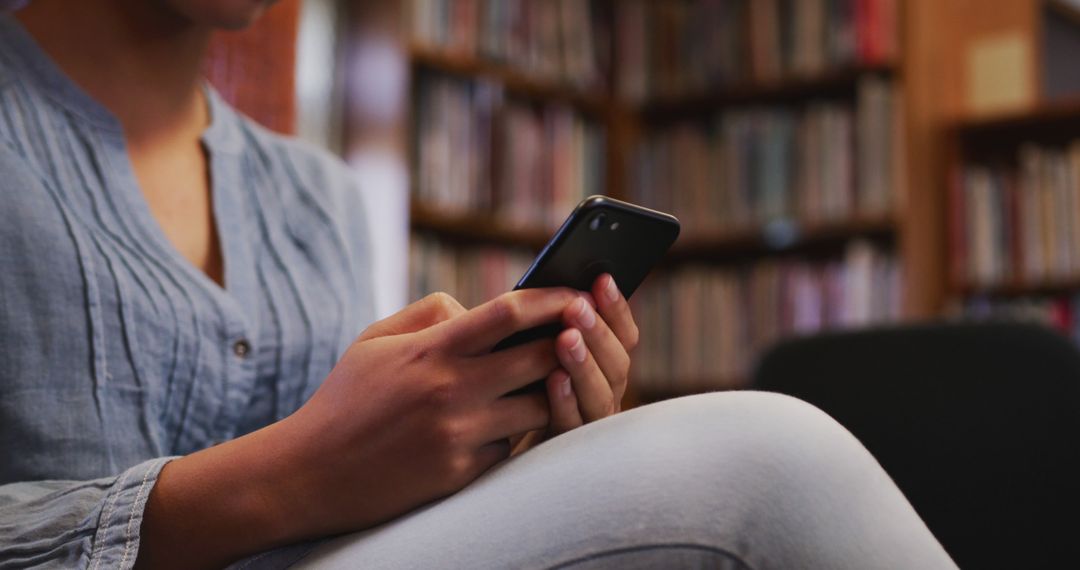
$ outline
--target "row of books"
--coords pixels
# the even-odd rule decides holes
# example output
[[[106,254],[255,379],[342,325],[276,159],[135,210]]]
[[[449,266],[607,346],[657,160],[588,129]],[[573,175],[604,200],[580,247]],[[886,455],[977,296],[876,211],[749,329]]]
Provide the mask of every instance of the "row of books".
[[[433,292],[444,292],[454,296],[465,308],[472,308],[511,290],[532,262],[533,256],[530,252],[515,250],[499,246],[482,246],[462,247],[423,233],[413,233],[410,242],[410,300],[415,301]]]
[[[511,223],[556,227],[583,197],[604,192],[605,144],[603,127],[587,120],[567,106],[552,104],[538,106],[504,97],[501,86],[489,82],[464,80],[433,74],[425,74],[418,77],[415,115],[415,197],[427,204],[450,213],[485,211],[495,212]]]
[[[1020,283],[1036,283],[1080,277],[1080,140],[1064,148],[1052,148],[1026,144],[1021,146],[1016,163],[972,164],[955,175],[951,194],[952,232],[955,280],[978,287]]]
[[[696,390],[740,388],[747,379],[758,355],[771,344],[785,337],[836,328],[865,326],[899,319],[901,311],[901,269],[895,257],[859,240],[851,243],[842,258],[822,263],[799,260],[766,260],[736,269],[708,266],[684,267],[670,273],[652,276],[632,300],[643,339],[634,358],[634,380],[644,392],[683,393]]]
[[[1000,321],[1019,322],[1040,324],[1054,329],[1068,336],[1080,345],[1080,294],[1033,297],[1007,299],[998,299],[977,295],[964,300],[959,317],[981,321]]]
[[[841,102],[814,102],[801,109],[779,108],[753,108],[721,113],[712,124],[685,123],[659,130],[644,139],[629,178],[632,199],[675,214],[691,229],[731,229],[753,227],[779,219],[796,219],[806,222],[824,222],[883,215],[890,211],[903,166],[896,107],[891,83],[879,77],[862,78],[854,105]]]
[[[633,101],[676,97],[734,85],[775,81],[792,76],[815,76],[829,70],[893,62],[898,52],[897,29],[897,0],[674,0],[659,2],[640,0],[621,0],[617,13],[619,92]]]
[[[531,76],[567,84],[586,90],[605,88],[610,58],[610,27],[599,6],[591,0],[411,0],[411,23],[413,41],[419,45],[462,54],[475,58],[501,62]]]

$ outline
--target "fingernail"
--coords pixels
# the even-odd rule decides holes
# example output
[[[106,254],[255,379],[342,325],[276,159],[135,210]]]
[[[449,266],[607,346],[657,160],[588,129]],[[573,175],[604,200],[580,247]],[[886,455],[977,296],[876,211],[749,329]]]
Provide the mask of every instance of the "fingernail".
[[[605,293],[609,300],[613,302],[618,300],[620,293],[617,287],[613,276],[608,275],[607,280],[607,284],[605,288]]]
[[[597,317],[589,305],[584,299],[579,297],[575,303],[577,303],[577,320],[581,327],[585,329],[591,329],[595,324]]]
[[[567,375],[561,382],[559,388],[560,394],[564,397],[570,397],[572,389],[571,384],[571,378]]]
[[[574,360],[580,363],[584,362],[586,358],[586,346],[580,333],[576,333],[577,338],[576,341],[569,349],[569,353]]]

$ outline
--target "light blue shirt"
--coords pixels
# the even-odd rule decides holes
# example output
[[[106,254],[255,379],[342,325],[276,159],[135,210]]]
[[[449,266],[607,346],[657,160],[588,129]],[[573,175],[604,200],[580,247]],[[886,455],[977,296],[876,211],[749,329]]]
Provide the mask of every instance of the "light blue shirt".
[[[165,461],[247,433],[292,413],[311,395],[353,338],[370,322],[373,313],[369,246],[359,194],[346,167],[327,154],[265,130],[237,113],[208,88],[212,123],[201,139],[208,155],[214,212],[224,260],[224,289],[179,255],[151,214],[129,163],[121,124],[58,69],[13,18],[0,18],[0,568],[42,564],[57,567],[130,568],[136,556],[143,506]]]

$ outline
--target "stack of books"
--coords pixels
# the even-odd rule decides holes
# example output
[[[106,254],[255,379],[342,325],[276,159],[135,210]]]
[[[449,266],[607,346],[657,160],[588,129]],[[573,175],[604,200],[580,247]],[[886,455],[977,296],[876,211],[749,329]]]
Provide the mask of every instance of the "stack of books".
[[[855,104],[816,101],[801,109],[776,108],[750,108],[721,113],[711,125],[687,122],[654,131],[640,146],[629,181],[632,199],[659,209],[672,211],[690,230],[745,229],[780,219],[794,219],[812,224],[887,214],[892,207],[902,165],[892,85],[885,79],[869,76],[861,78]]]
[[[1080,278],[1080,142],[1075,142],[1067,148],[1050,148],[1027,144],[1020,147],[1017,164],[971,164],[955,174],[951,195],[953,216],[952,233],[955,279],[959,282],[978,288],[1008,285],[1051,284]]]
[[[601,7],[588,0],[411,0],[411,24],[413,41],[420,46],[503,63],[534,78],[566,84],[585,90],[606,88],[610,56],[610,32]]]
[[[672,0],[660,2],[641,0],[622,0],[618,2],[617,37],[619,48],[619,90],[628,99],[641,101],[687,96],[739,84],[775,82],[791,76],[817,76],[829,70],[891,63],[898,53],[896,0]]]
[[[1080,345],[1080,294],[1071,294],[1046,297],[1029,297],[1009,299],[998,299],[977,295],[964,300],[961,315],[966,318],[976,320],[1024,322],[1043,325],[1054,329],[1070,337]]]
[[[555,228],[584,196],[604,193],[605,147],[603,129],[567,106],[556,104],[537,106],[505,97],[500,85],[482,81],[468,81],[425,72],[417,78],[415,118],[415,197],[430,207],[441,209],[449,214],[490,211],[511,223]]]
[[[500,246],[481,246],[463,247],[451,245],[436,237],[414,232],[410,244],[410,299],[414,301],[434,292],[444,292],[454,296],[465,308],[472,308],[511,290],[530,265],[534,257],[529,251],[519,251]]]
[[[760,352],[781,338],[829,329],[866,326],[898,319],[901,314],[901,269],[894,256],[882,252],[866,242],[854,241],[840,259],[822,263],[791,259],[765,260],[738,269],[709,266],[686,267],[652,277],[632,300],[643,339],[634,359],[634,380],[645,392],[680,393],[710,389],[740,388],[744,385]]]

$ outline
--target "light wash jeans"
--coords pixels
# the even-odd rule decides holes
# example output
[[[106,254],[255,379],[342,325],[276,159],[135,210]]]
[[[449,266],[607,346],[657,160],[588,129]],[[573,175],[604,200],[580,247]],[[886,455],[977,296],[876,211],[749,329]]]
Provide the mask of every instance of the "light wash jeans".
[[[456,495],[374,529],[333,539],[312,548],[288,549],[248,560],[239,567],[260,568],[298,559],[297,568],[457,568],[725,568],[932,569],[956,567],[885,472],[853,436],[824,413],[801,401],[775,394],[742,392],[688,397],[645,406],[567,433],[499,466]]]

